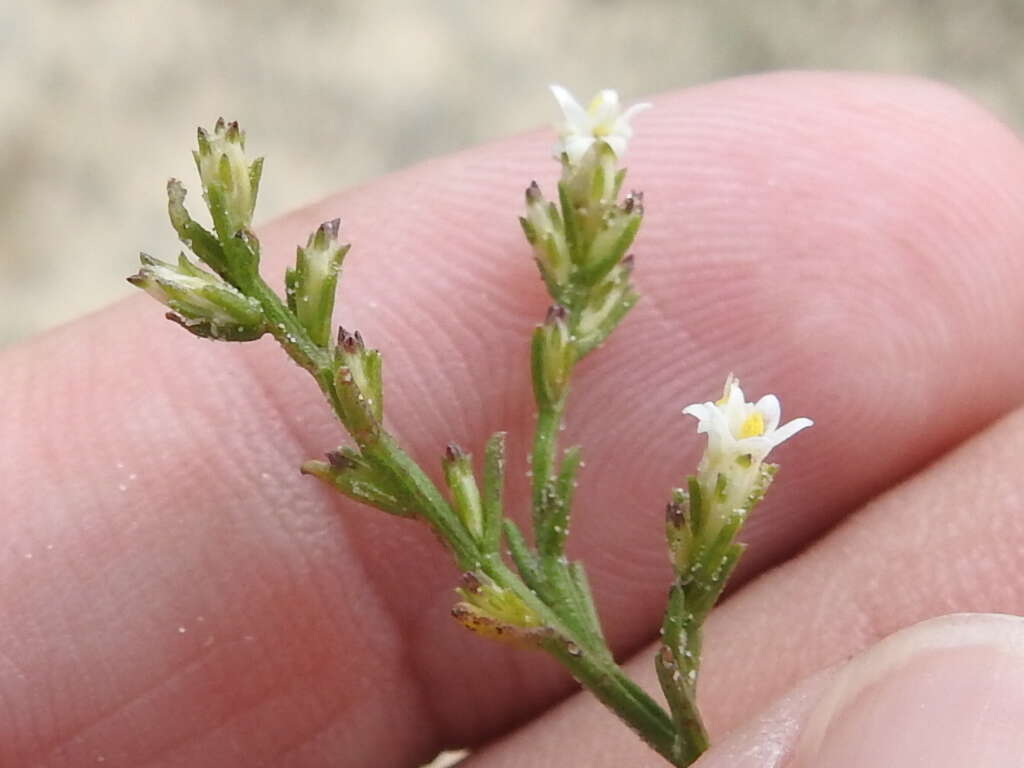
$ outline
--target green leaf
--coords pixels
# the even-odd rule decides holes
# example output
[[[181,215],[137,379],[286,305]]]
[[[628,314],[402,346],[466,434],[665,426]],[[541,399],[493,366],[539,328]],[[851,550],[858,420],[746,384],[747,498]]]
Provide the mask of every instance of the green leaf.
[[[515,522],[508,518],[503,518],[503,527],[505,539],[510,555],[521,577],[528,587],[539,594],[543,587],[543,581],[538,560],[527,544],[521,532]]]
[[[551,557],[560,557],[564,552],[565,543],[568,533],[571,504],[578,471],[581,464],[581,452],[579,446],[573,446],[565,452],[558,476],[554,481],[546,484],[544,495],[545,502],[535,519],[535,535],[538,551],[542,558]]]
[[[574,561],[569,564],[569,573],[576,588],[582,613],[587,623],[589,632],[596,641],[595,645],[599,647],[607,645],[596,607],[589,581],[583,563]]]

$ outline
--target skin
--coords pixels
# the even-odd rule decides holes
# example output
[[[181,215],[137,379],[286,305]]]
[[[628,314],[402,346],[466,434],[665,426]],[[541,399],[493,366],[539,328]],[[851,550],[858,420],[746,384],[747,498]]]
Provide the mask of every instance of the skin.
[[[645,191],[648,212],[635,248],[641,302],[609,342],[577,371],[565,439],[583,444],[586,455],[569,553],[586,561],[614,649],[646,671],[669,576],[660,532],[666,491],[696,464],[701,446],[680,407],[712,397],[733,369],[750,395],[777,392],[788,417],[810,415],[817,425],[777,450],[781,474],[743,536],[751,544],[730,597],[710,620],[702,694],[714,737],[741,723],[799,681],[917,619],[954,610],[1024,611],[1023,535],[1014,458],[1024,446],[1024,370],[1017,352],[1024,321],[1024,153],[1013,133],[957,93],[930,82],[859,75],[783,74],[736,80],[664,96],[637,121],[627,183]],[[445,746],[502,741],[474,758],[479,765],[547,764],[555,748],[570,750],[564,764],[659,764],[629,733],[583,696],[535,719],[574,687],[546,657],[478,640],[448,618],[457,574],[425,528],[346,502],[296,470],[343,439],[312,383],[270,343],[219,345],[194,339],[161,318],[160,308],[141,295],[4,352],[2,481],[0,629],[0,766],[256,766],[415,766]],[[519,517],[527,503],[523,458],[533,410],[526,368],[526,338],[547,304],[514,218],[531,177],[551,191],[557,164],[545,159],[551,136],[539,132],[426,163],[275,221],[261,230],[266,273],[277,282],[295,247],[320,222],[340,214],[353,249],[343,274],[337,318],[384,352],[388,422],[415,458],[434,467],[449,439],[478,452],[493,430],[510,430],[510,508]]]

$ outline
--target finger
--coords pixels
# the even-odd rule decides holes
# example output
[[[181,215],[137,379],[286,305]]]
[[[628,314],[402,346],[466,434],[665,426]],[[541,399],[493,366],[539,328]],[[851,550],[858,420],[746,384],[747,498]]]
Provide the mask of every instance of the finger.
[[[5,683],[23,703],[0,743],[22,761],[116,749],[125,761],[230,765],[273,754],[278,764],[306,765],[340,751],[351,764],[412,761],[443,742],[479,739],[523,718],[567,689],[564,676],[530,656],[492,648],[448,624],[452,574],[428,534],[407,524],[335,502],[288,469],[340,440],[308,381],[267,344],[235,349],[199,345],[158,325],[153,307],[131,303],[5,356],[12,449],[4,459],[4,477],[20,479],[2,523],[9,550],[1,581],[24,586],[4,599]],[[750,371],[755,390],[774,387],[797,412],[834,425],[829,433],[789,448],[788,461],[802,469],[799,487],[782,480],[770,503],[790,513],[751,530],[754,569],[791,550],[855,504],[1010,406],[1021,394],[1021,373],[1002,353],[1021,317],[1011,289],[1021,269],[1010,257],[1021,235],[1019,150],[1010,134],[948,91],[918,83],[824,75],[751,79],[665,98],[630,157],[632,179],[656,201],[639,244],[642,303],[615,340],[581,371],[569,429],[589,450],[573,552],[588,560],[617,649],[634,647],[654,630],[665,581],[657,519],[665,490],[695,458],[679,447],[678,425],[664,423],[684,395],[701,400],[730,367]],[[390,422],[424,464],[450,439],[477,446],[493,429],[508,428],[520,437],[511,455],[523,455],[531,410],[521,342],[544,302],[512,221],[502,228],[536,162],[538,139],[530,137],[435,162],[281,222],[264,237],[264,253],[286,253],[321,219],[345,211],[354,250],[341,296],[342,315],[386,352]],[[965,252],[983,265],[964,272]],[[524,499],[521,477],[512,504]]]
[[[895,630],[930,617],[956,611],[1024,614],[1024,572],[1019,557],[1024,541],[1015,459],[1024,448],[1024,410],[1018,410],[912,479],[879,498],[800,556],[746,586],[715,613],[708,622],[700,701],[715,742],[803,678],[841,662]],[[529,744],[539,765],[557,756],[567,764],[587,764],[609,752],[643,759],[646,749],[629,731],[606,728],[605,738],[566,745],[557,735],[584,731],[601,718],[607,726],[609,715],[590,699],[581,695],[479,756],[487,766],[511,765]],[[630,663],[631,672],[654,690],[653,648]],[[864,764],[909,764],[897,760]],[[1007,680],[1019,688],[1019,678],[1010,675]],[[833,765],[828,759],[806,764]]]
[[[833,676],[820,676],[805,683],[712,749],[697,764],[698,768],[803,768],[826,765],[832,768],[864,768],[881,765],[956,768],[967,765],[983,768],[1003,768],[1017,764],[1024,749],[1024,732],[1018,727],[1024,714],[1024,619],[998,614],[956,614],[922,622],[886,638],[850,662]]]

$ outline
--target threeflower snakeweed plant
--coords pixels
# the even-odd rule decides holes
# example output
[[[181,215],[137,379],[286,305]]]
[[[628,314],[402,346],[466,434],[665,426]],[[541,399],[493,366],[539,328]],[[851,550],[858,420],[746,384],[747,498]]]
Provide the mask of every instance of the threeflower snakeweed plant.
[[[170,308],[167,317],[197,336],[227,342],[251,341],[270,334],[293,360],[311,374],[351,442],[303,465],[301,470],[353,500],[432,528],[455,562],[453,617],[474,633],[549,653],[672,765],[688,766],[709,746],[696,701],[703,625],[744,549],[736,538],[753,507],[765,494],[777,467],[765,462],[772,448],[812,423],[804,417],[781,425],[779,400],[770,394],[748,403],[738,381],[730,375],[719,400],[684,407],[708,442],[696,472],[668,494],[665,526],[672,576],[655,663],[666,708],[625,675],[607,644],[582,564],[564,556],[573,495],[582,454],[579,445],[561,451],[558,440],[575,365],[601,346],[639,298],[632,283],[634,259],[628,252],[645,215],[641,192],[621,193],[626,172],[621,163],[632,134],[631,120],[650,105],[640,103],[623,111],[615,91],[603,90],[584,108],[564,88],[551,86],[563,114],[556,151],[562,174],[550,201],[536,182],[527,186],[521,225],[552,302],[531,336],[529,358],[537,414],[528,468],[531,481],[532,529],[528,538],[506,512],[502,489],[506,470],[505,433],[496,433],[483,447],[482,472],[476,472],[470,454],[451,443],[442,458],[444,484],[440,488],[384,427],[382,354],[357,332],[334,327],[332,320],[339,269],[350,247],[339,239],[339,219],[321,224],[299,248],[280,295],[259,275],[260,243],[251,227],[263,159],[247,160],[244,133],[236,123],[217,122],[212,132],[199,129],[195,158],[212,229],[195,221],[185,207],[185,187],[175,179],[167,184],[170,222],[193,257],[182,254],[174,264],[143,255],[141,270],[128,279]]]

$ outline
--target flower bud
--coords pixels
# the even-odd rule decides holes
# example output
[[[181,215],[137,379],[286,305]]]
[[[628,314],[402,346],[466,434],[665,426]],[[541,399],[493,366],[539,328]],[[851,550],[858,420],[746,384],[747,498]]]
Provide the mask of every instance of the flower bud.
[[[582,215],[590,219],[592,226],[597,226],[606,210],[615,203],[625,171],[618,170],[616,155],[606,143],[598,142],[591,146],[577,163],[563,162],[561,183],[569,203]]]
[[[557,289],[565,286],[569,278],[572,262],[564,225],[556,206],[545,200],[536,182],[532,182],[526,193],[526,216],[519,219],[528,241],[533,246],[534,254],[546,282],[553,288]]]
[[[452,616],[470,630],[478,634],[524,647],[536,646],[552,637],[552,631],[541,624],[539,617],[512,591],[496,584],[483,572],[468,572],[463,574],[460,587],[456,590],[463,599],[452,608]]]
[[[266,325],[262,310],[258,302],[244,295],[218,276],[207,272],[192,263],[182,254],[177,265],[169,264],[142,253],[141,260],[143,265],[138,273],[129,277],[128,281],[137,287],[141,288],[172,310],[167,316],[194,334],[202,337],[231,341],[245,341],[257,339],[265,333]]]
[[[447,447],[442,465],[446,482],[451,492],[452,505],[463,524],[475,540],[480,540],[483,530],[483,512],[481,498],[474,474],[470,455],[461,449],[458,445],[451,443]]]
[[[642,192],[631,192],[625,199],[622,205],[612,207],[605,219],[602,227],[596,234],[590,244],[580,271],[581,278],[587,285],[594,285],[604,278],[615,266],[621,262],[635,237],[643,216]]]
[[[377,350],[367,349],[359,332],[351,333],[340,327],[335,351],[336,379],[336,389],[343,412],[345,425],[355,435],[356,439],[364,442],[378,435],[383,412],[382,391],[381,356]]]
[[[302,473],[316,477],[350,498],[394,515],[404,517],[414,517],[416,513],[416,503],[393,478],[373,466],[354,450],[345,448],[329,452],[326,457],[327,461],[306,461],[301,468]]]
[[[222,209],[227,232],[221,232],[222,237],[229,236],[242,229],[250,227],[262,168],[262,157],[249,164],[244,151],[245,135],[236,122],[227,123],[220,117],[212,134],[202,128],[198,128],[198,151],[193,153],[207,199],[216,218],[216,209]]]
[[[576,359],[576,349],[568,327],[568,311],[563,307],[556,304],[549,309],[545,322],[536,328],[533,338],[531,360],[534,387],[538,403],[552,405],[560,402],[566,393],[572,369]]]
[[[624,316],[636,302],[638,298],[631,285],[630,276],[634,263],[632,257],[627,257],[611,269],[602,280],[590,289],[586,304],[582,307],[576,331],[581,357],[603,342]]]
[[[286,280],[288,304],[315,344],[326,348],[330,338],[337,280],[341,264],[350,247],[348,243],[338,243],[340,220],[335,219],[320,225],[310,236],[306,246],[297,248],[296,267],[287,269]]]

